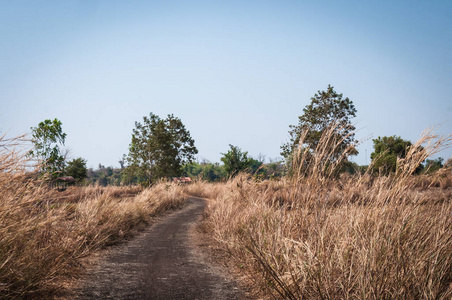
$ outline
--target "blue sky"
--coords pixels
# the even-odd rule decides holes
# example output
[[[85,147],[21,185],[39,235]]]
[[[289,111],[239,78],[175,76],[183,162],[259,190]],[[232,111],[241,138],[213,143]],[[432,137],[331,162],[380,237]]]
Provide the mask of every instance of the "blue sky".
[[[182,119],[195,141],[199,151],[199,158],[217,162],[230,144],[238,146],[255,157],[261,153],[268,158],[278,158],[281,144],[288,140],[289,125],[297,123],[297,118],[315,93],[330,84],[353,101],[358,111],[354,121],[358,130],[357,137],[365,140],[359,148],[360,154],[353,160],[360,164],[368,163],[373,148],[371,138],[395,135],[415,142],[425,128],[441,124],[436,133],[444,135],[452,133],[452,17],[452,1],[94,1],[75,1],[0,1],[0,130],[12,136],[27,132],[44,119],[60,118],[67,136],[66,147],[70,149],[72,158],[82,157],[88,160],[88,166],[95,167],[99,164],[117,166],[122,154],[127,153],[135,121],[152,112],[163,117],[171,113]],[[447,160],[452,154],[450,149],[439,154]]]

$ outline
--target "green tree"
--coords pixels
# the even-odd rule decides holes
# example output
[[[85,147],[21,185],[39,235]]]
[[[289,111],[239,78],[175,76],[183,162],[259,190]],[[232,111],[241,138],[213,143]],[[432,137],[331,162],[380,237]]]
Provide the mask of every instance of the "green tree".
[[[264,169],[267,176],[267,177],[271,179],[274,178],[282,177],[284,173],[285,167],[284,169],[284,164],[282,161],[274,160],[270,160],[270,163],[264,165]]]
[[[227,174],[225,173],[224,166],[221,166],[217,163],[214,164],[206,161],[206,162],[199,163],[195,162],[189,163],[183,166],[183,172],[185,176],[188,176],[193,178],[197,178],[205,180],[212,182],[219,181],[226,178]]]
[[[65,170],[65,174],[69,176],[71,176],[78,182],[82,181],[83,180],[88,177],[87,173],[86,160],[82,158],[77,158],[70,161],[68,162],[66,167]]]
[[[62,130],[62,122],[55,118],[53,121],[48,119],[39,123],[37,127],[32,127],[32,142],[34,145],[34,149],[29,152],[29,156],[33,156],[41,160],[41,170],[54,176],[58,176],[57,174],[64,169],[64,156],[63,156],[59,145],[64,145],[65,141],[66,135]]]
[[[259,168],[262,163],[248,156],[248,151],[243,152],[239,147],[230,144],[230,150],[226,153],[220,153],[224,156],[220,159],[224,163],[224,167],[226,172],[229,176],[234,176],[243,171],[251,171],[251,172],[255,171]]]
[[[203,169],[202,164],[195,162],[189,162],[183,166],[183,174],[184,176],[195,177],[199,177],[199,175],[202,171]]]
[[[202,171],[200,174],[201,178],[202,178],[211,182],[214,182],[219,181],[226,178],[226,174],[223,167],[221,166],[217,163],[213,164],[214,163],[208,163],[204,165],[203,166]]]
[[[125,174],[130,178],[136,177],[144,184],[148,185],[161,178],[167,177],[180,176],[182,170],[182,165],[193,160],[198,151],[190,134],[180,119],[169,114],[166,119],[162,119],[157,115],[150,113],[149,117],[143,117],[143,123],[136,122],[133,131],[131,144],[129,146],[129,153],[127,157],[128,166]]]
[[[335,91],[333,86],[329,85],[326,91],[319,91],[311,99],[311,103],[303,109],[303,115],[299,116],[298,125],[291,125],[289,133],[291,141],[281,146],[281,155],[285,158],[287,162],[291,161],[292,155],[299,146],[308,147],[313,152],[315,151],[322,135],[326,130],[332,126],[336,126],[334,132],[335,137],[338,141],[342,140],[339,146],[335,149],[332,157],[336,159],[341,156],[348,147],[356,143],[354,136],[354,132],[355,128],[351,122],[351,119],[356,116],[357,111],[352,102],[349,98],[343,99],[343,94],[339,94]],[[300,139],[304,132],[307,132],[303,145],[300,145]],[[355,155],[358,153],[355,148],[350,154]]]
[[[426,172],[431,173],[435,172],[442,168],[443,168],[444,159],[441,157],[440,157],[436,159],[426,159],[425,162],[425,166],[424,168]]]
[[[371,154],[371,158],[372,162],[371,167],[373,171],[377,171],[383,174],[388,174],[396,171],[397,167],[397,159],[405,158],[409,148],[413,145],[410,141],[404,140],[399,136],[390,136],[378,137],[377,139],[373,139],[374,150]]]

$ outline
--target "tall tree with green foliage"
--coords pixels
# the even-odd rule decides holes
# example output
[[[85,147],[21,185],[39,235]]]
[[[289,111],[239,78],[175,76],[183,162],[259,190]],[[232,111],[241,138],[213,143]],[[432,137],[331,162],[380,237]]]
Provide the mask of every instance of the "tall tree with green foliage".
[[[87,177],[87,173],[86,160],[82,158],[77,158],[70,161],[68,162],[66,167],[65,170],[65,174],[69,176],[72,176],[78,183]]]
[[[372,170],[385,174],[394,173],[397,169],[397,160],[400,159],[405,158],[408,151],[412,144],[410,141],[402,139],[400,136],[394,136],[396,135],[387,137],[389,136],[378,137],[377,139],[373,139],[374,150],[371,154],[371,158],[372,162],[371,166]]]
[[[355,128],[351,122],[351,119],[356,116],[357,111],[353,103],[348,97],[343,98],[343,94],[339,94],[335,91],[333,86],[329,85],[326,91],[319,91],[311,99],[311,103],[303,109],[303,115],[299,116],[298,125],[291,125],[289,133],[291,141],[281,146],[281,155],[288,161],[290,161],[294,152],[299,147],[308,148],[314,153],[322,135],[326,130],[332,126],[336,126],[334,132],[337,141],[341,141],[338,147],[335,148],[333,158],[336,159],[341,156],[348,147],[356,143],[354,136]],[[307,132],[303,145],[299,145],[301,137],[306,130]],[[355,155],[358,153],[355,148],[350,154]]]
[[[260,167],[262,163],[248,156],[248,151],[243,152],[239,147],[229,144],[230,150],[226,153],[220,153],[224,156],[220,158],[224,165],[225,170],[229,176],[236,176],[239,172],[246,171],[255,172]]]
[[[64,145],[65,141],[66,135],[62,130],[62,122],[55,118],[53,121],[49,119],[39,123],[37,127],[32,127],[32,142],[34,145],[34,150],[29,151],[29,155],[37,158],[41,160],[41,171],[52,174],[55,178],[64,168],[64,157],[60,148],[60,145]]]
[[[128,166],[126,172],[129,177],[137,177],[141,183],[146,185],[151,184],[160,178],[180,176],[182,166],[187,163],[193,160],[198,151],[190,134],[180,119],[169,114],[166,119],[162,119],[157,115],[150,113],[149,117],[143,117],[143,123],[135,122],[135,129],[133,129],[132,140],[129,146],[129,153],[127,157]]]

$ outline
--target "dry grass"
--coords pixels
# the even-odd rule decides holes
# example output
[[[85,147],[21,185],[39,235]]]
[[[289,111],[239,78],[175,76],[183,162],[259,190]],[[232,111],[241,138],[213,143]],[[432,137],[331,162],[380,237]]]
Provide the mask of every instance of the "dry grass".
[[[451,299],[452,292],[452,189],[445,184],[441,187],[419,187],[419,178],[411,175],[419,162],[450,143],[451,137],[434,142],[435,136],[428,131],[411,150],[407,158],[400,161],[397,173],[387,177],[373,177],[369,174],[354,177],[345,175],[334,177],[334,166],[311,159],[308,163],[304,158],[308,156],[300,152],[293,166],[297,170],[293,178],[259,183],[248,180],[244,174],[220,186],[212,186],[216,200],[210,207],[208,214],[209,226],[224,250],[228,251],[237,264],[254,282],[255,287],[276,298],[301,299]],[[334,148],[323,144],[319,149],[324,157],[329,157],[328,150]],[[451,182],[450,170],[440,176],[442,182]],[[424,182],[438,182],[434,177],[423,177]],[[203,183],[204,194],[209,194],[208,185]],[[420,144],[428,145],[421,151],[417,148]],[[330,143],[326,137],[323,143]]]
[[[133,233],[133,230],[150,222],[150,217],[180,206],[186,198],[181,189],[163,182],[148,190],[137,187],[89,187],[71,188],[62,193],[49,189],[47,184],[43,183],[24,172],[27,160],[11,147],[18,140],[5,140],[3,136],[0,141],[0,153],[0,298],[44,297],[58,288],[59,279],[74,276],[81,270],[80,260],[95,250],[116,242]]]
[[[269,297],[295,299],[307,298],[352,299],[379,299],[384,298],[407,299],[450,299],[452,295],[452,170],[444,170],[433,175],[411,176],[418,163],[450,143],[451,138],[439,139],[429,132],[410,150],[407,158],[399,161],[398,171],[389,177],[366,174],[357,176],[337,175],[336,169],[341,164],[328,162],[339,142],[325,135],[314,158],[301,149],[293,160],[294,176],[277,181],[254,182],[243,174],[227,182],[212,184],[201,182],[181,187],[162,182],[149,189],[138,187],[94,187],[72,188],[62,193],[49,189],[47,185],[31,177],[25,172],[27,160],[12,149],[17,140],[0,140],[0,298],[20,298],[46,295],[54,289],[62,277],[75,276],[80,269],[80,259],[95,250],[116,242],[133,233],[133,230],[148,223],[151,216],[181,205],[186,197],[184,193],[212,199],[207,214],[208,228],[224,250],[230,254],[237,266],[253,280],[256,290],[263,290]],[[419,144],[428,144],[421,152]],[[347,158],[347,150],[341,158]]]
[[[185,193],[193,196],[209,199],[215,199],[223,192],[224,184],[220,183],[211,183],[204,181],[196,181],[196,182],[186,185],[182,186]]]

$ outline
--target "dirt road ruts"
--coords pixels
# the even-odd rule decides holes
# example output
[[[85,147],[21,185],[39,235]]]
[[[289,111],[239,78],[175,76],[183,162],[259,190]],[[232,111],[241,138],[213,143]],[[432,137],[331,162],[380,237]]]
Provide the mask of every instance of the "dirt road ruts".
[[[200,219],[206,205],[205,200],[198,198],[190,198],[184,208],[166,216],[146,230],[136,238],[126,243],[115,247],[103,258],[89,270],[76,291],[75,299],[236,299],[242,298],[236,284],[232,279],[228,278],[220,267],[209,264],[204,254],[197,248],[193,238],[197,223]]]

